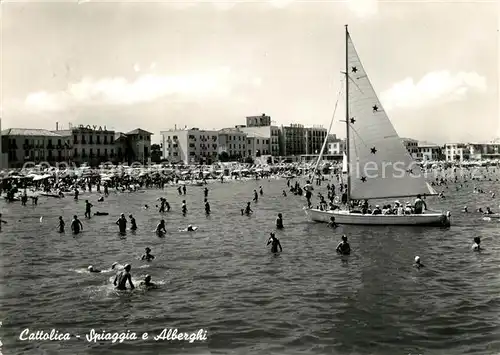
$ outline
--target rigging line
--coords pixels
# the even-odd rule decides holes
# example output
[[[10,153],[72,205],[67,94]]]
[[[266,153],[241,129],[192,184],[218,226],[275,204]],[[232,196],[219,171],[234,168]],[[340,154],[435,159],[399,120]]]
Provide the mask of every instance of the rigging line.
[[[313,177],[317,170],[320,161],[327,143],[329,134],[330,134],[333,123],[338,106],[339,100],[340,100],[343,89],[343,83],[344,79],[342,77],[340,84],[340,88],[337,97],[332,117],[327,134],[323,143],[323,145],[321,149],[320,154],[317,161],[315,166],[312,172]]]

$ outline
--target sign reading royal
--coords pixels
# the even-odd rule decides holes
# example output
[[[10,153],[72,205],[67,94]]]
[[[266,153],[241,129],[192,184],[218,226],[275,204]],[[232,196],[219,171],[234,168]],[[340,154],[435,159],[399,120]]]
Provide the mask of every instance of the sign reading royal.
[[[79,125],[78,128],[81,129],[96,131],[102,132],[106,132],[107,130],[106,126],[88,125]]]

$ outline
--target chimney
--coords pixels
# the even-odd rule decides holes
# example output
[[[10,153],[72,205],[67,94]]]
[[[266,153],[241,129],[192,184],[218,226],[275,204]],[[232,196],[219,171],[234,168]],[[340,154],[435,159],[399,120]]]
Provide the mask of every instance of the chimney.
[[[56,122],[56,131],[58,131],[58,122]]]

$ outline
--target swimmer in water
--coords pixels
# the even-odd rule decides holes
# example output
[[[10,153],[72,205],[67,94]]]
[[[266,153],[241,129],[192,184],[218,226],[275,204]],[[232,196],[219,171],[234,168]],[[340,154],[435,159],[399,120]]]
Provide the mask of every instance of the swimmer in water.
[[[97,200],[97,202],[103,202],[104,201],[104,197],[102,196],[98,198],[100,199]]]
[[[195,230],[192,225],[188,225],[188,228],[187,226],[186,231],[190,232],[195,231]]]
[[[144,280],[138,285],[144,288],[150,289],[151,288],[157,288],[157,285],[151,282],[151,276],[149,275],[147,275]]]
[[[91,273],[99,273],[102,271],[97,269],[96,269],[92,266],[94,265],[90,265],[89,267],[88,265],[88,271]]]
[[[421,263],[420,258],[419,256],[416,256],[414,260],[415,260],[415,262],[413,266],[416,268],[420,269],[421,268],[425,266]]]
[[[152,260],[155,258],[151,253],[150,255],[151,249],[148,247],[145,248],[145,253],[146,254],[142,255],[141,260],[151,261]]]
[[[464,213],[468,213],[468,207],[466,206],[465,205],[462,211]]]
[[[59,233],[64,233],[65,231],[65,223],[62,216],[59,217],[59,222],[58,226],[59,230]]]
[[[282,229],[284,228],[283,223],[282,215],[283,214],[279,213],[277,218],[276,221],[276,228],[278,229]]]
[[[332,216],[330,219],[330,222],[328,223],[329,227],[333,228],[337,228],[338,226],[336,222],[335,221],[335,217]]]
[[[126,233],[126,227],[127,221],[124,214],[122,213],[121,212],[120,218],[116,221],[116,225],[120,226],[119,227],[119,232],[122,234]]]
[[[83,226],[81,222],[75,214],[74,216],[71,225],[71,229],[74,234],[79,234],[82,229],[83,231]]]
[[[347,237],[346,235],[342,235],[342,241],[337,245],[336,252],[342,255],[350,255],[351,249],[349,244],[347,241]]]
[[[144,205],[144,209],[146,209],[146,210],[150,207],[147,205],[148,204]]]
[[[481,237],[474,237],[474,243],[472,247],[472,250],[477,251],[478,251],[482,250],[480,246],[481,241],[480,238]]]
[[[163,218],[157,226],[155,231],[157,235],[162,235],[166,233],[165,222]]]
[[[123,269],[123,265],[119,264],[118,262],[114,262],[111,267],[111,270],[118,270]]]
[[[117,275],[116,276],[113,285],[119,290],[126,290],[126,285],[127,281],[129,282],[131,289],[134,289],[135,287],[132,282],[131,273],[130,275],[131,266],[130,264],[126,264],[121,272]]]
[[[282,247],[279,240],[275,237],[275,234],[271,232],[270,235],[270,237],[267,243],[267,245],[271,244],[271,252],[273,253],[277,253],[278,251],[278,247],[280,248],[280,252],[282,252]]]

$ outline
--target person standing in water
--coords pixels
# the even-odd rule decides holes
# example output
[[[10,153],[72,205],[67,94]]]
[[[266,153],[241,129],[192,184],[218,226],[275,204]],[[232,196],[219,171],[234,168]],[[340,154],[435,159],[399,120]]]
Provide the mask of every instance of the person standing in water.
[[[116,221],[116,225],[120,226],[119,227],[119,231],[121,234],[125,234],[126,233],[126,229],[127,221],[124,214],[122,213],[121,212],[120,218]]]
[[[283,223],[282,215],[283,214],[279,213],[277,218],[276,221],[276,228],[278,229],[282,229],[284,228]]]
[[[114,286],[116,286],[116,289],[121,290],[126,290],[126,285],[127,281],[129,282],[131,289],[134,289],[135,287],[132,282],[131,273],[130,275],[131,266],[130,264],[126,264],[121,272],[116,275],[114,282]]]
[[[59,217],[59,222],[58,226],[59,230],[59,233],[64,233],[65,231],[65,223],[62,216]]]
[[[278,251],[278,247],[279,247],[281,253],[282,251],[282,247],[279,240],[275,236],[275,234],[271,232],[270,235],[270,237],[267,243],[267,245],[271,244],[271,252],[273,253],[277,253]]]
[[[245,208],[244,213],[247,215],[251,215],[249,214],[253,213],[253,209],[252,211],[250,204],[252,203],[248,202],[247,201],[247,206]]]
[[[183,195],[186,195],[186,185],[183,185],[182,187]]]
[[[81,222],[75,214],[74,216],[71,225],[71,229],[74,235],[75,234],[79,234],[82,229],[83,231],[83,226]]]
[[[253,202],[258,202],[258,194],[256,190],[254,190],[254,193]]]
[[[206,215],[209,215],[211,213],[211,209],[210,204],[207,199],[206,197],[204,201],[205,205],[205,211]]]
[[[86,218],[90,219],[91,217],[91,207],[93,207],[93,205],[87,200],[86,199],[85,206],[85,210],[86,208],[85,214],[85,218]]]
[[[182,206],[181,208],[183,216],[185,216],[187,212],[186,200],[182,200]]]
[[[74,200],[78,200],[79,196],[79,192],[78,188],[75,188],[74,193]]]
[[[166,234],[165,221],[164,222],[163,218],[157,226],[155,232],[157,235],[161,235]]]
[[[259,192],[262,197],[263,195],[263,190],[262,186],[259,186]]]
[[[346,235],[342,235],[342,240],[338,245],[336,249],[336,252],[342,255],[350,255],[351,249],[349,244],[347,241],[347,237]]]
[[[0,212],[0,232],[2,229],[2,224],[7,224],[7,222],[2,219],[2,215]]]
[[[205,187],[204,190],[204,194],[205,200],[208,196],[208,193],[209,191],[207,187]]]
[[[129,216],[131,225],[130,229],[133,231],[137,230],[136,220],[135,219],[131,213]]]

